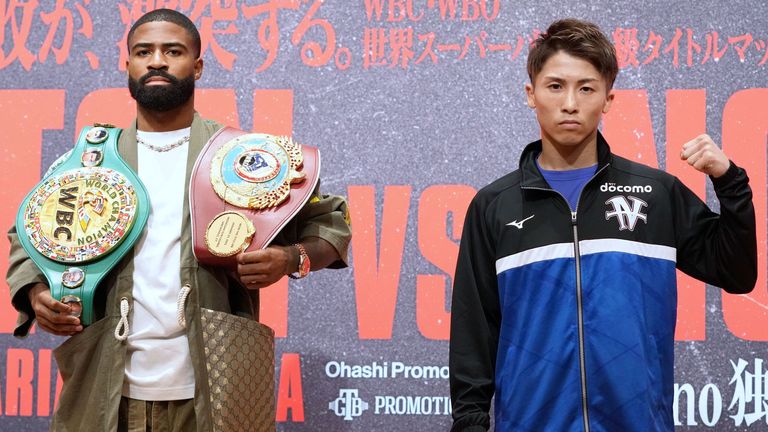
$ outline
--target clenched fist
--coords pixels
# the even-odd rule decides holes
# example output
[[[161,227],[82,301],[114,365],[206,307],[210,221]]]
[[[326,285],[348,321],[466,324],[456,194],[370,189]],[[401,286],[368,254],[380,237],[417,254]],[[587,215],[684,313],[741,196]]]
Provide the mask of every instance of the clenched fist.
[[[722,176],[728,169],[730,165],[730,161],[724,153],[713,141],[710,136],[703,134],[684,144],[681,151],[680,158],[699,171],[715,178]]]

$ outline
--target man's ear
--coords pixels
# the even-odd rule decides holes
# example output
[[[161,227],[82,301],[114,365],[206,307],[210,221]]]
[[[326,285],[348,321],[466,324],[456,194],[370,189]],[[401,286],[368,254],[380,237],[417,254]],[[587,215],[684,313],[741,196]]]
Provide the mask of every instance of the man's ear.
[[[615,96],[614,91],[610,90],[606,98],[606,100],[603,108],[602,111],[603,114],[607,114],[609,111]]]
[[[201,78],[203,70],[204,64],[202,57],[198,57],[195,61],[195,80],[199,80]]]
[[[527,103],[530,108],[535,109],[536,107],[534,95],[534,89],[532,84],[528,82],[525,86],[525,90],[527,98]]]

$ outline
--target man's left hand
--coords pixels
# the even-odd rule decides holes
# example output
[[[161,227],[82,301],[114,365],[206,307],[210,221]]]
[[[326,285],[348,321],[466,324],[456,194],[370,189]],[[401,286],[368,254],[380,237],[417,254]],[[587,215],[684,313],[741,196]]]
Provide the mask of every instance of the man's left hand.
[[[297,266],[298,256],[294,257],[293,247],[271,246],[264,249],[246,252],[243,252],[237,255],[237,272],[241,283],[246,287],[250,289],[259,289],[270,285],[276,282],[284,276],[294,271]]]
[[[699,171],[715,178],[722,176],[727,171],[730,166],[730,161],[723,151],[714,143],[710,136],[703,134],[683,145],[680,158]]]

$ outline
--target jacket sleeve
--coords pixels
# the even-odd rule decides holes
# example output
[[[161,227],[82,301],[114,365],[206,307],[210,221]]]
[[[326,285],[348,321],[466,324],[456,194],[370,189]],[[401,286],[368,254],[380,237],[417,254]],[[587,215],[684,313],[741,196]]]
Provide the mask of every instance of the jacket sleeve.
[[[27,335],[35,317],[31,305],[27,296],[27,290],[29,286],[38,282],[47,284],[47,279],[29,257],[19,241],[15,226],[8,231],[8,239],[11,246],[9,257],[9,266],[6,276],[6,280],[9,286],[12,305],[18,312],[17,323],[13,334],[18,337],[23,337]]]
[[[8,239],[10,244],[9,265],[6,276],[6,280],[9,286],[12,305],[18,312],[17,323],[13,334],[18,337],[26,337],[34,321],[35,316],[27,295],[28,288],[37,283],[49,284],[46,278],[26,253],[18,239],[18,234],[14,224],[8,232]],[[50,174],[71,156],[73,149],[70,149],[55,160],[44,174],[43,178]]]
[[[678,268],[687,274],[705,282],[723,288],[726,292],[741,294],[750,292],[754,287],[757,277],[757,252],[755,215],[752,199],[752,193],[746,172],[731,162],[729,169],[722,177],[711,179],[720,204],[720,215],[713,212],[695,195],[676,178],[674,195],[676,208],[677,264]]]
[[[451,310],[451,322],[449,356],[450,386],[454,422],[451,432],[476,432],[488,430],[490,424],[489,410],[495,389],[495,366],[501,317],[495,268],[495,246],[489,233],[490,229],[479,200],[476,196],[468,210],[463,230],[455,274]]]
[[[348,249],[352,234],[347,203],[343,196],[324,194],[320,191],[319,181],[309,200],[290,223],[285,226],[274,240],[273,244],[288,245],[309,237],[319,237],[331,244],[337,252],[340,259],[332,263],[327,267],[334,269],[344,268],[348,266]]]

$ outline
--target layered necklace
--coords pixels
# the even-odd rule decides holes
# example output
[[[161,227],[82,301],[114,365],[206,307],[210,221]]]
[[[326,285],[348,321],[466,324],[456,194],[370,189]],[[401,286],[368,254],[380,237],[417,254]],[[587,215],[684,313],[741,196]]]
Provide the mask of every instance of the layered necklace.
[[[176,148],[184,144],[189,142],[190,137],[187,135],[172,143],[162,146],[157,146],[150,143],[144,141],[141,137],[137,136],[136,138],[138,143],[151,150],[157,152],[166,152]]]

